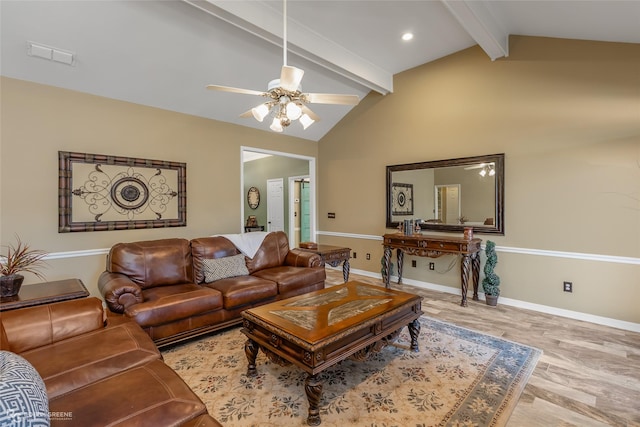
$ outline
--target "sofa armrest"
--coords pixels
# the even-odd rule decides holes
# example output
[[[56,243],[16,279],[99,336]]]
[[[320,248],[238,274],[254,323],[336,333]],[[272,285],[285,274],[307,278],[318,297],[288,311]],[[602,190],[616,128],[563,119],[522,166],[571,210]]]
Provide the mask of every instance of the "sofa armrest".
[[[321,256],[315,253],[306,251],[302,251],[298,249],[291,249],[287,254],[285,261],[285,265],[299,267],[324,267],[324,263]]]
[[[117,273],[111,273],[105,270],[100,276],[98,280],[98,287],[105,300],[107,305],[110,310],[116,313],[124,313],[125,309],[133,305],[144,301],[141,287],[135,283],[125,275]]]
[[[17,353],[52,344],[59,341],[81,335],[104,327],[105,319],[102,301],[96,297],[91,297],[37,306],[11,310],[2,313],[1,324],[10,351]]]

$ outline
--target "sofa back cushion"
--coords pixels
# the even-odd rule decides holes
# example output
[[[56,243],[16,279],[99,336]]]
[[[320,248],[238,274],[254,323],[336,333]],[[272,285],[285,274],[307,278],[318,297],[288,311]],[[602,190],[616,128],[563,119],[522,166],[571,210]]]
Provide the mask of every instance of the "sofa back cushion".
[[[191,240],[191,248],[193,263],[193,272],[194,282],[199,284],[205,281],[204,260],[222,258],[238,255],[240,253],[236,247],[227,239],[223,237],[218,236],[216,237],[204,237]]]
[[[95,297],[86,298],[24,308],[3,312],[1,318],[2,328],[6,334],[3,349],[18,353],[22,353],[29,350],[81,335],[91,331],[102,329],[104,325],[104,314],[102,301]]]
[[[107,271],[126,275],[143,289],[157,286],[170,285],[193,282],[192,259],[189,241],[185,239],[174,238],[170,239],[155,240],[126,243],[118,243],[111,248],[107,261]]]
[[[255,255],[252,259],[247,259],[247,267],[250,273],[264,269],[276,267],[284,265],[286,257],[289,251],[289,244],[287,236],[284,232],[280,231],[269,233],[264,239],[260,247]]]

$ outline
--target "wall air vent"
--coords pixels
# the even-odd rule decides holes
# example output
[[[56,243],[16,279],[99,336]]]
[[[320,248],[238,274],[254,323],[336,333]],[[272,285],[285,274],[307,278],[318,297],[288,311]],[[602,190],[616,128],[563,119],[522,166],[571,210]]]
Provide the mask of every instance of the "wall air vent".
[[[37,57],[61,63],[72,66],[75,65],[76,55],[75,53],[33,42],[27,42],[27,54],[30,56]]]

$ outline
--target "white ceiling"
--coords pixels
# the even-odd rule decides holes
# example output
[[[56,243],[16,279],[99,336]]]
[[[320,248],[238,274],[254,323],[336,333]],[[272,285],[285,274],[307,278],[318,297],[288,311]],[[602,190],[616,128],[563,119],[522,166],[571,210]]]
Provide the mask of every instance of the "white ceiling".
[[[261,102],[261,97],[204,90],[209,83],[263,91],[270,80],[278,78],[283,61],[282,42],[282,1],[237,0],[233,1],[197,0],[149,1],[13,1],[1,0],[0,4],[1,42],[0,70],[2,75],[251,127],[269,132],[267,121],[261,123],[237,116]],[[384,94],[393,91],[393,75],[477,44],[486,52],[487,62],[508,55],[508,34],[636,43],[640,43],[640,1],[569,1],[393,0],[288,0],[288,64],[304,69],[303,92],[357,94],[361,99],[372,90]],[[323,119],[305,130],[296,122],[285,130],[286,134],[317,141],[349,112],[350,106],[312,104],[311,108]],[[27,55],[27,41],[33,42],[75,53],[75,63],[71,66]],[[407,30],[416,34],[412,42],[404,42],[399,38]]]

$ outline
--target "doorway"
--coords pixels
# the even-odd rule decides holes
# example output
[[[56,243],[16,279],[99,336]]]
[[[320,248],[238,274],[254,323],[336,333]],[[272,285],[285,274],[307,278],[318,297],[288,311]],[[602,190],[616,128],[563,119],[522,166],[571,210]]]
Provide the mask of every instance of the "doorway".
[[[316,159],[312,157],[242,146],[241,151],[241,230],[244,230],[246,216],[250,214],[256,216],[260,225],[265,225],[265,231],[269,230],[268,217],[269,204],[268,197],[268,180],[282,178],[284,186],[283,190],[284,222],[283,230],[288,234],[290,248],[296,247],[300,241],[300,234],[296,232],[296,224],[295,207],[296,197],[292,195],[296,180],[305,180],[304,188],[305,196],[305,210],[308,214],[305,220],[309,223],[303,227],[308,230],[308,238],[301,241],[315,241],[317,220],[315,180],[316,172]],[[247,189],[253,186],[257,187],[263,195],[262,201],[257,209],[251,208],[247,203]],[[245,159],[257,157],[259,159],[249,161]]]
[[[290,204],[289,223],[289,232],[288,234],[296,247],[302,242],[311,241],[311,221],[310,198],[310,177],[306,175],[304,176],[295,176],[289,177],[289,199],[294,201]]]
[[[458,183],[453,185],[435,185],[435,218],[440,220],[444,223],[449,224],[457,224],[460,217],[461,208],[460,191],[460,186]]]

